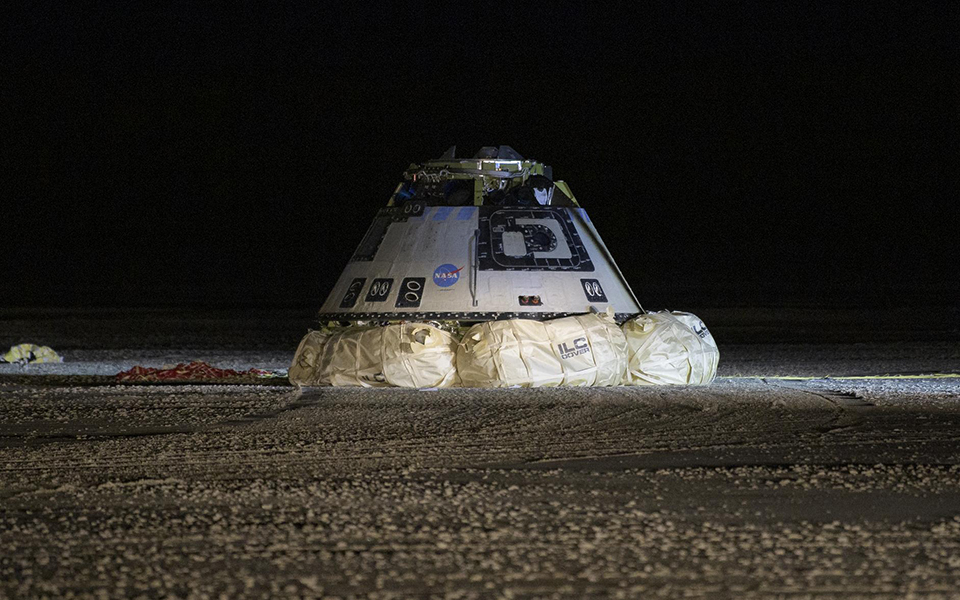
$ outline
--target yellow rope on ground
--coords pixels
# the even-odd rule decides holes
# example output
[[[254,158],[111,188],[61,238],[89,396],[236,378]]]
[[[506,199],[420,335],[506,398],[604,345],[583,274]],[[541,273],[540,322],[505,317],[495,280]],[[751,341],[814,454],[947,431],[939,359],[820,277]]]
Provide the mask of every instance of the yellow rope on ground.
[[[960,373],[934,373],[932,374],[913,374],[907,375],[899,374],[848,376],[832,376],[828,375],[820,376],[766,376],[762,375],[750,376],[725,376],[717,377],[717,379],[763,379],[797,381],[802,381],[823,379],[842,380],[875,380],[924,379],[960,378]]]

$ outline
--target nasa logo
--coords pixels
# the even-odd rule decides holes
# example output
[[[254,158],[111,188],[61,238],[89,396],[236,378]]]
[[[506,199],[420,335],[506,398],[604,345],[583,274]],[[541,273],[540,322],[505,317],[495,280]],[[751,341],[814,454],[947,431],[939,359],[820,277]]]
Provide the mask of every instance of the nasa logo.
[[[454,264],[443,264],[436,268],[433,274],[433,280],[436,285],[443,288],[450,287],[457,283],[460,277],[460,272],[464,267],[457,268]]]

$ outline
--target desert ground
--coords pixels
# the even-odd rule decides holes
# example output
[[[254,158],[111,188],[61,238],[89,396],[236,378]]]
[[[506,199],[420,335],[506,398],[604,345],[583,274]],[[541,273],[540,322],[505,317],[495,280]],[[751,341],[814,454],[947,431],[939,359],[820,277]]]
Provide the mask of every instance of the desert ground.
[[[66,359],[63,364],[0,367],[0,597],[447,597],[451,598],[710,597],[957,597],[960,586],[960,378],[943,376],[960,373],[960,310],[945,305],[916,311],[795,306],[697,309],[721,345],[720,377],[710,386],[504,390],[297,389],[272,380],[268,385],[117,385],[111,376],[134,365],[157,366],[200,359],[225,368],[285,369],[311,320],[311,310],[103,309],[0,309],[0,345],[29,342],[53,346]]]

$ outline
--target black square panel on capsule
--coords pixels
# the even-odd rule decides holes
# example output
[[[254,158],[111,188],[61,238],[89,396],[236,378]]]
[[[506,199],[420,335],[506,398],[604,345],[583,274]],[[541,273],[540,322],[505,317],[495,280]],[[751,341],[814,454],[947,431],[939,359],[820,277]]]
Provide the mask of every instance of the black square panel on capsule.
[[[588,301],[592,303],[597,302],[606,303],[608,300],[602,287],[597,279],[580,279],[582,288]]]
[[[342,309],[350,308],[354,307],[360,295],[360,293],[367,278],[354,278],[343,297],[339,306]]]
[[[409,278],[404,278],[400,284],[396,301],[395,307],[400,308],[416,308],[420,306],[425,285],[426,277],[411,277]]]
[[[382,302],[387,300],[391,290],[393,279],[389,278],[384,279],[379,278],[378,279],[374,279],[369,288],[365,300],[367,302]]]
[[[477,243],[478,263],[480,271],[595,271],[594,265],[572,221],[567,209],[551,207],[515,207],[481,206],[478,221],[479,234]]]

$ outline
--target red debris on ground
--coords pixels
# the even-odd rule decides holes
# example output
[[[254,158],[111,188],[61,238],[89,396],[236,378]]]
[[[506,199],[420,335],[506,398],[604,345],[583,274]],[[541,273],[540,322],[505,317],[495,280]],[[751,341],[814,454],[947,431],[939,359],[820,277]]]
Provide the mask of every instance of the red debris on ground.
[[[194,361],[187,364],[181,363],[171,368],[158,368],[135,366],[128,370],[117,374],[116,379],[120,382],[147,382],[170,381],[205,381],[227,379],[255,379],[274,375],[271,371],[256,369],[251,369],[244,371],[238,371],[230,369],[220,369],[201,361]]]

